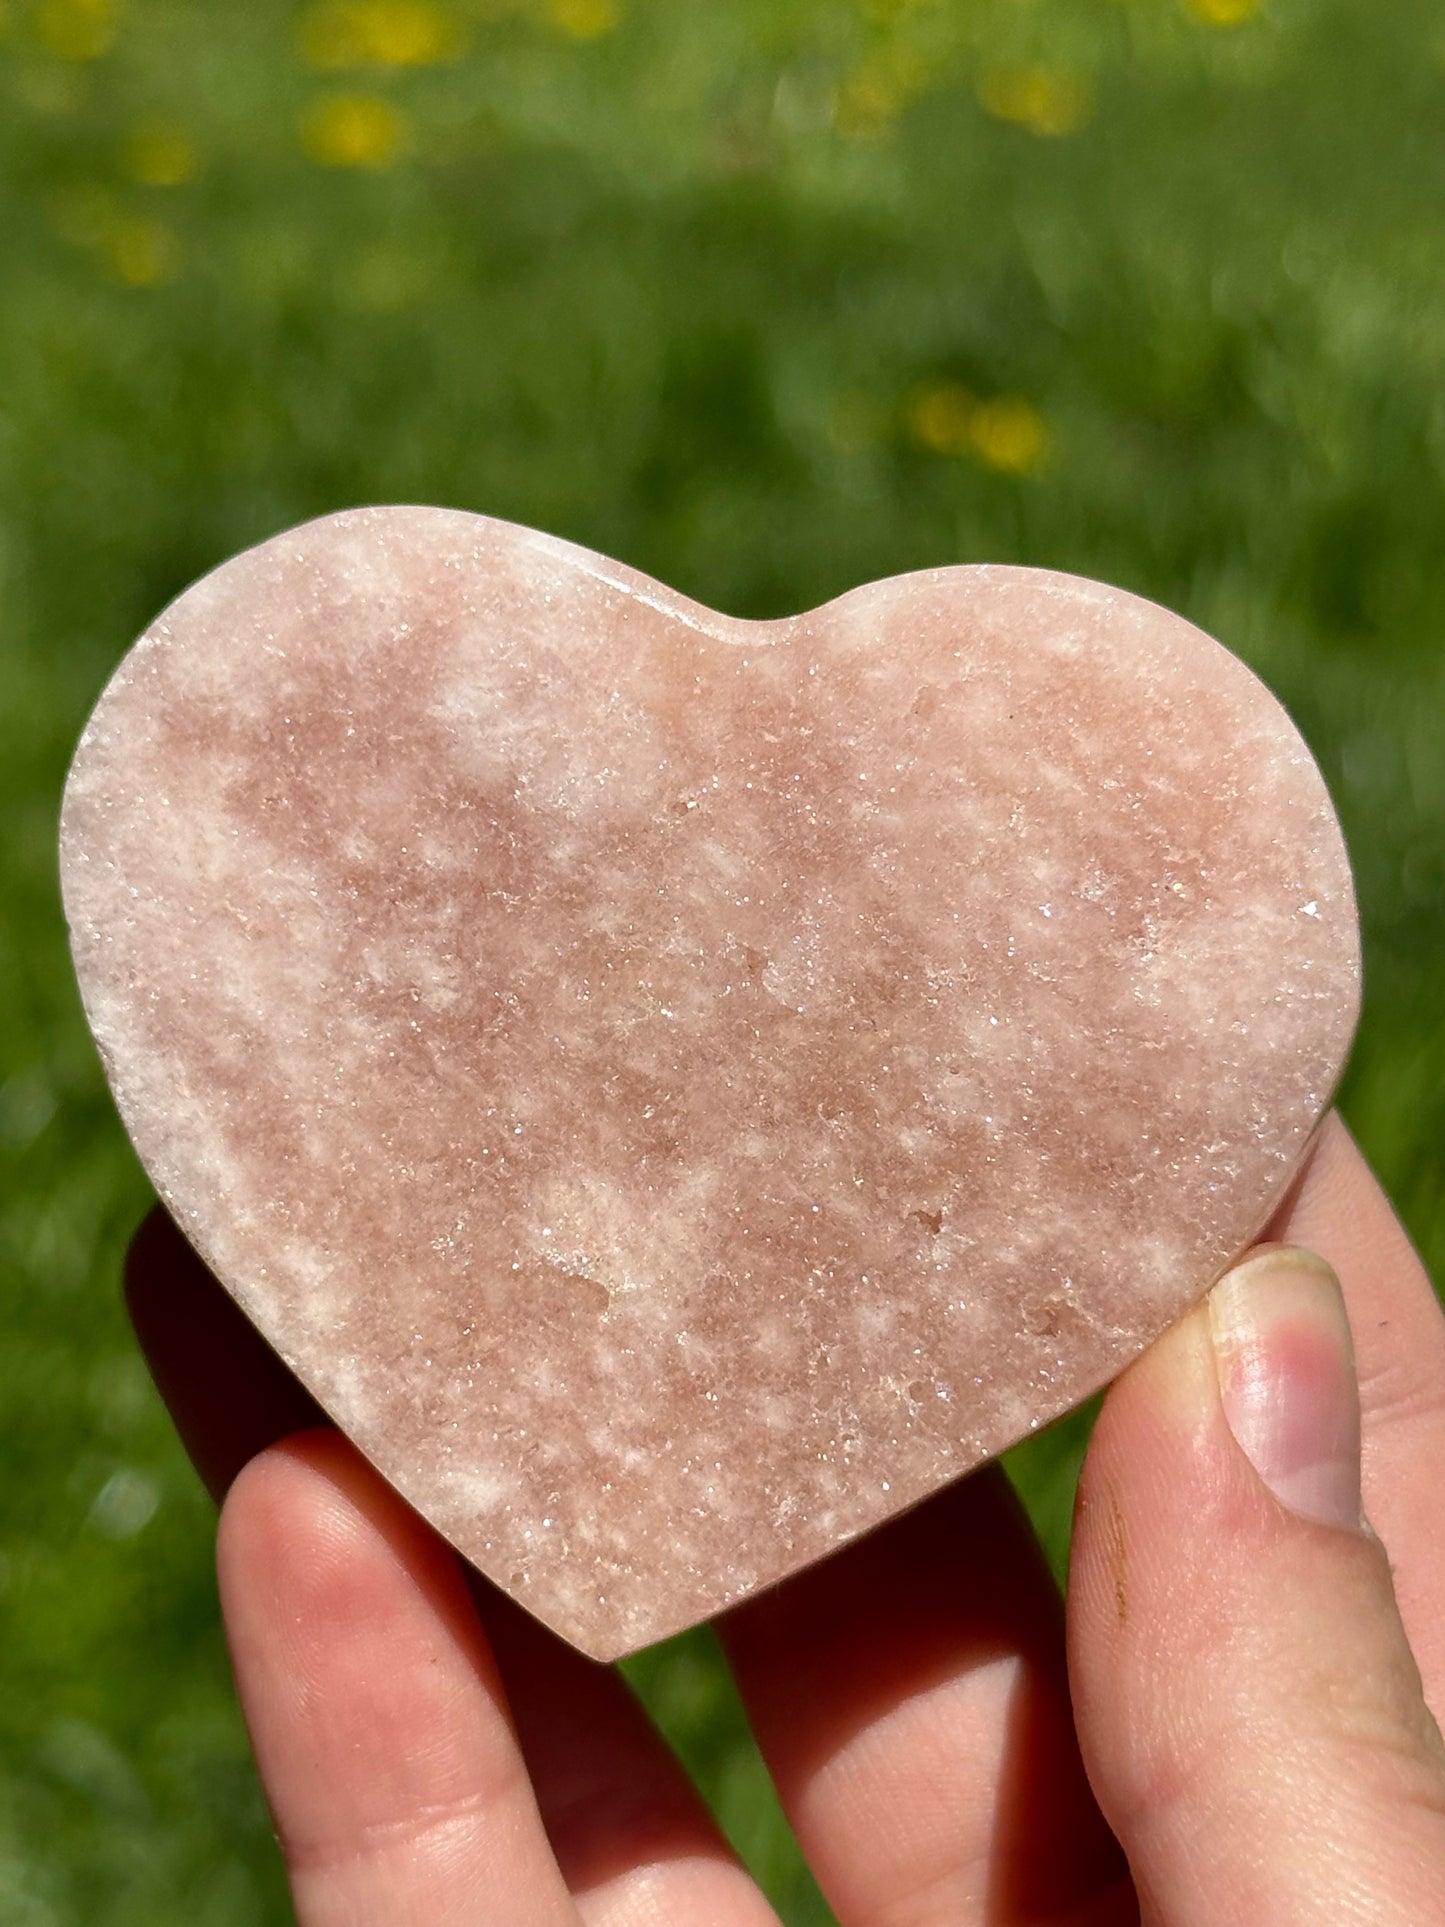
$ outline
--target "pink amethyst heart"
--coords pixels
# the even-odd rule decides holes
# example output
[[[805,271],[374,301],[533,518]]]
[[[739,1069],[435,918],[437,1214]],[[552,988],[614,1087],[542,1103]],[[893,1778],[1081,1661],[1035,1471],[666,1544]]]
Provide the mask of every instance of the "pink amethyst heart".
[[[611,1658],[713,1614],[916,1502],[1101,1386],[1195,1300],[1279,1202],[1336,1081],[1356,1017],[1360,960],[1348,861],[1319,773],[1283,710],[1242,664],[1188,623],[1130,595],[1047,571],[961,566],[874,583],[805,616],[756,624],[718,616],[624,567],[553,538],[465,512],[382,507],[326,517],[236,557],[182,595],[125,657],[83,735],[64,799],[62,877],[80,986],[122,1117],[166,1205],[262,1332],[381,1472],[473,1563],[584,1652]]]

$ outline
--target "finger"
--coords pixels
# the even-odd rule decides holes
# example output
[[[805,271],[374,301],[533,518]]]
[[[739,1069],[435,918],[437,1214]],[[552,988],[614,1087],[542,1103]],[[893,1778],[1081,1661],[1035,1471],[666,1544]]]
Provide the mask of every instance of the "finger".
[[[260,1450],[288,1434],[324,1423],[324,1415],[197,1255],[162,1207],[156,1206],[141,1223],[126,1254],[125,1281],[127,1307],[147,1362],[187,1451],[211,1493],[219,1500],[241,1469]]]
[[[222,1602],[240,1697],[286,1861],[300,1927],[388,1927],[399,1920],[466,1927],[493,1920],[521,1927],[575,1927],[577,1916],[546,1839],[494,1664],[454,1557],[334,1432],[307,1433],[260,1455],[236,1478],[222,1513],[218,1555]]]
[[[776,1916],[719,1833],[680,1767],[617,1672],[577,1654],[482,1580],[475,1581],[484,1622],[502,1667],[524,1752],[554,1854],[588,1927],[776,1927]]]
[[[1129,1857],[1146,1918],[1177,1927],[1258,1927],[1346,1920],[1413,1927],[1437,1917],[1445,1882],[1445,1749],[1426,1709],[1381,1544],[1360,1527],[1359,1418],[1343,1299],[1331,1272],[1319,1259],[1276,1246],[1252,1256],[1118,1381],[1105,1403],[1081,1477],[1069,1595],[1072,1674],[1080,1735],[1094,1788]]]
[[[1400,1612],[1424,1679],[1427,1700],[1438,1718],[1445,1716],[1445,1537],[1440,1530],[1440,1476],[1445,1467],[1445,1317],[1415,1251],[1342,1122],[1331,1115],[1301,1183],[1268,1234],[1272,1240],[1305,1246],[1327,1258],[1341,1280],[1353,1330],[1362,1405],[1365,1510],[1391,1557]]]
[[[649,1927],[682,1919],[701,1927],[776,1927],[775,1920],[618,1676],[576,1654],[477,1579],[492,1637],[483,1636],[460,1564],[335,1433],[312,1433],[265,1454],[238,1481],[223,1515],[221,1576],[239,1686],[304,1923],[493,1920],[519,1926],[580,1918],[591,1927]],[[518,1712],[516,1732],[508,1722],[494,1652]],[[559,1906],[564,1889],[575,1894],[576,1913]]]
[[[957,1927],[1061,1919],[1115,1923],[1133,1917],[1120,1889],[1124,1866],[1087,1786],[1075,1743],[1064,1678],[1061,1603],[1026,1520],[1000,1469],[991,1468],[724,1618],[718,1626],[757,1737],[801,1845],[843,1927]]]
[[[220,1564],[239,1687],[305,1927],[337,1920],[505,1921],[508,1927],[580,1918],[591,1927],[649,1927],[682,1920],[700,1927],[776,1927],[776,1921],[619,1677],[575,1653],[476,1578],[488,1625],[484,1636],[459,1562],[335,1433],[314,1433],[269,1452],[240,1477],[224,1512]],[[564,1890],[576,1896],[576,1913],[555,1910]],[[510,1726],[498,1670],[517,1719]]]
[[[582,1658],[473,1576],[553,1852],[589,1926],[617,1927],[671,1920],[740,1927],[765,1927],[776,1918],[727,1846],[689,1784],[620,1677]],[[249,1459],[282,1437],[320,1422],[320,1410],[255,1330],[159,1207],[142,1224],[127,1256],[127,1300],[142,1345],[186,1447],[213,1493],[220,1498]]]

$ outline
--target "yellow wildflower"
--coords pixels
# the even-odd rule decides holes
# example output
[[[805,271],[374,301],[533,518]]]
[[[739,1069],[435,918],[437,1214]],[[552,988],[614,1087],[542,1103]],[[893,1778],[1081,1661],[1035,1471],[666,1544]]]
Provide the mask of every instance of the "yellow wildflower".
[[[833,120],[838,130],[848,136],[877,139],[887,134],[904,108],[928,84],[928,69],[921,57],[907,49],[894,48],[861,60],[841,81],[834,103]]]
[[[100,253],[109,270],[124,284],[136,288],[153,286],[173,279],[179,268],[179,242],[173,230],[163,223],[139,217],[124,217],[108,226],[99,238]]]
[[[44,45],[59,58],[74,61],[87,61],[103,55],[113,43],[116,23],[112,0],[44,0],[35,17],[36,29]]]
[[[1022,475],[1036,471],[1046,459],[1048,438],[1045,419],[1028,399],[1010,394],[980,400],[961,382],[937,379],[916,389],[905,406],[905,427],[914,445],[940,455],[971,457],[1000,472]]]
[[[1077,72],[1039,67],[987,69],[977,84],[978,100],[990,116],[1045,137],[1063,137],[1076,132],[1086,124],[1092,113],[1093,91],[1087,76]]]
[[[945,380],[923,385],[910,398],[905,411],[906,426],[910,437],[916,444],[934,453],[956,455],[970,452],[973,419],[978,405],[976,399],[964,385],[955,381]]]
[[[302,142],[308,154],[321,165],[382,168],[394,160],[404,145],[410,128],[407,119],[395,105],[377,96],[341,94],[325,96],[312,103],[302,123]]]
[[[619,0],[546,0],[546,13],[551,24],[573,38],[584,39],[597,38],[613,30],[619,23],[621,15]]]
[[[980,403],[973,413],[970,425],[970,438],[974,452],[988,466],[1004,473],[1023,475],[1035,472],[1046,459],[1048,439],[1046,424],[1038,410],[1024,397],[1004,395]]]
[[[456,18],[430,0],[324,0],[301,17],[299,42],[302,59],[313,68],[331,70],[369,64],[398,67],[430,65],[454,58],[460,50],[461,36]]]
[[[1256,15],[1260,10],[1261,0],[1186,0],[1190,11],[1205,24],[1224,27],[1240,24]]]

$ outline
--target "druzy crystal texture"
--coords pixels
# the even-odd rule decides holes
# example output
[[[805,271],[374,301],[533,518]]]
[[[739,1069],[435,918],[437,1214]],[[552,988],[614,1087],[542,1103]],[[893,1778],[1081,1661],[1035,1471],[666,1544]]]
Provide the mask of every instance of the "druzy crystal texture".
[[[1195,1300],[1279,1202],[1336,1081],[1357,1014],[1359,958],[1348,862],[1319,773],[1282,708],[1240,662],[1185,621],[1124,593],[1062,575],[1003,567],[952,567],[871,584],[805,616],[756,624],[718,616],[622,566],[538,533],[462,512],[389,507],[343,513],[284,534],[218,568],[168,609],[122,662],[83,736],[64,800],[62,873],[79,983],[121,1114],[162,1198],[219,1278],[361,1450],[459,1550],[539,1617],[593,1656],[617,1656],[736,1602],[918,1500],[1098,1388]]]

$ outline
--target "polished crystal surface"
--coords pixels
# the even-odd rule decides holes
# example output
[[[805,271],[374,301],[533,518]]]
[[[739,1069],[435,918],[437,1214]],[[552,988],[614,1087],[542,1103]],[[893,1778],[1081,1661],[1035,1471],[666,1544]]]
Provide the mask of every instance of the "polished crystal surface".
[[[622,566],[543,535],[463,512],[393,507],[344,513],[287,533],[217,569],[168,609],[122,662],[83,736],[64,801],[62,871],[78,979],[121,1114],[161,1195],[215,1272],[363,1452],[468,1558],[581,1649],[608,1658],[687,1625],[820,1556],[1013,1442],[1102,1384],[1198,1296],[1280,1199],[1336,1080],[1357,1013],[1359,952],[1347,857],[1319,773],[1284,711],[1241,663],[1183,620],[1126,594],[1063,575],[998,567],[950,568],[874,583],[802,617],[754,624],[715,615]]]

